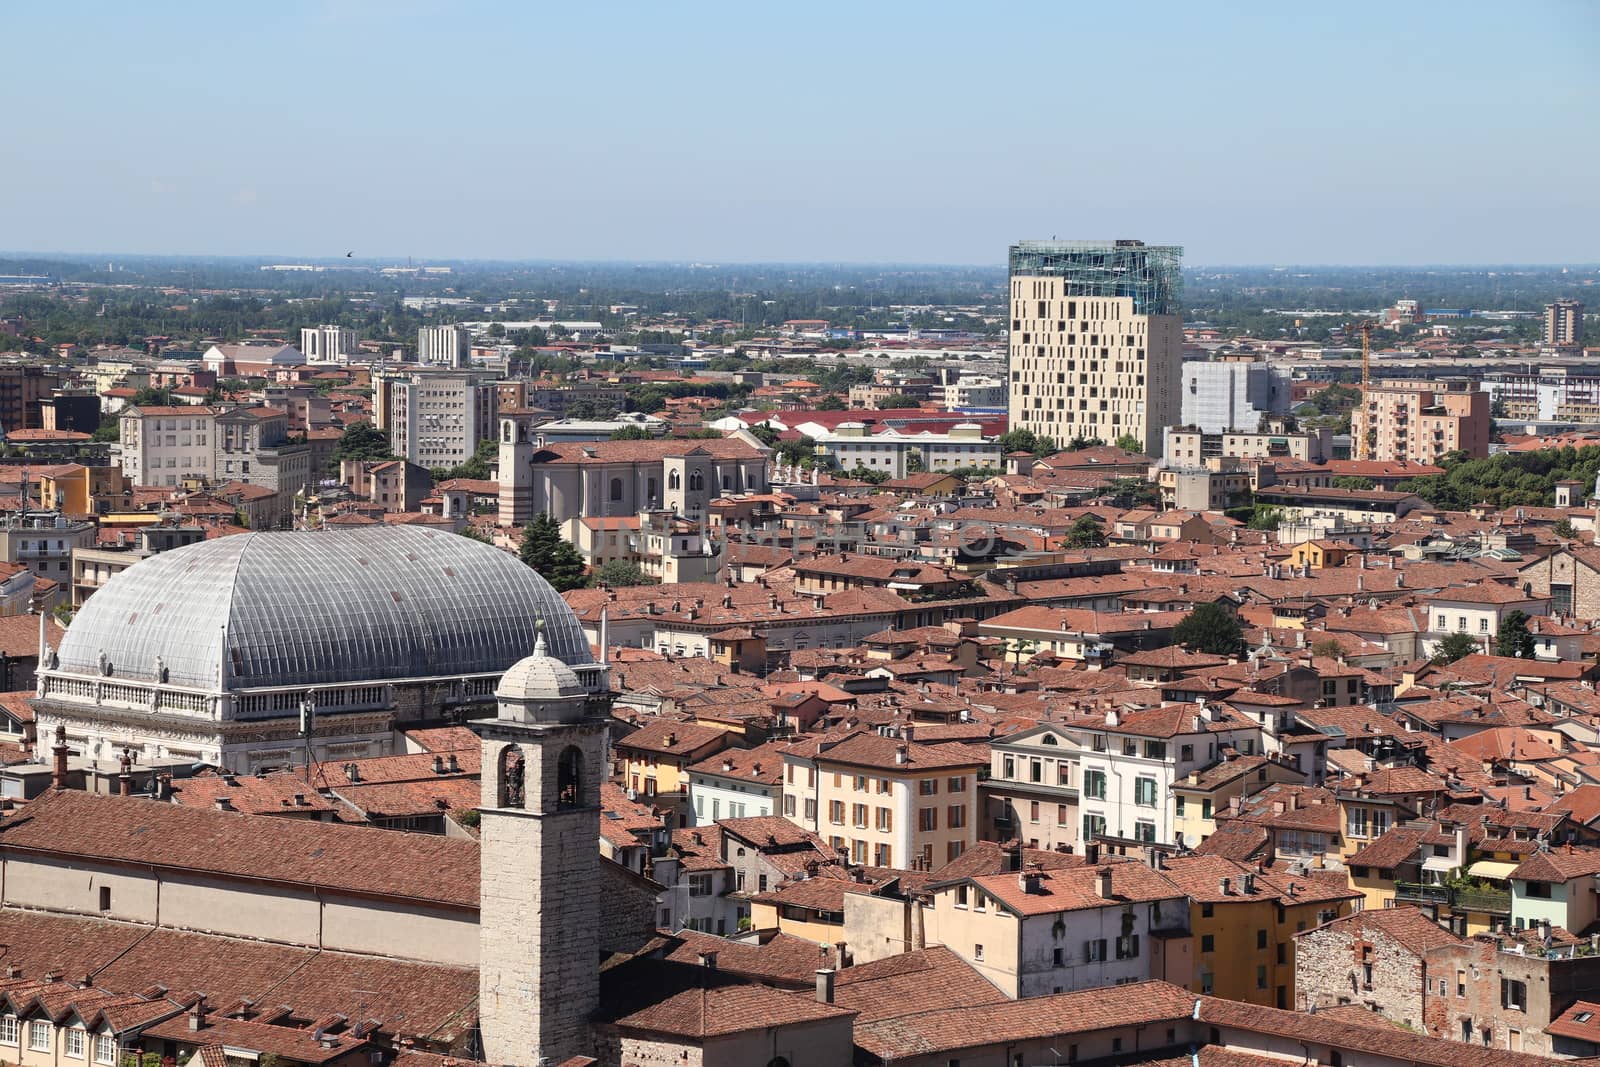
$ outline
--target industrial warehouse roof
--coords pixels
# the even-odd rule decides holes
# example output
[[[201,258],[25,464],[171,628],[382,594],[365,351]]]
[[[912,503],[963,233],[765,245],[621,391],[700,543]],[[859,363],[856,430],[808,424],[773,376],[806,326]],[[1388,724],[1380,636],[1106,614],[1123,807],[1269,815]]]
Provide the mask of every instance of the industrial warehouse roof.
[[[59,668],[62,672],[152,682],[163,668],[169,684],[212,690],[323,684],[503,671],[531,652],[541,618],[550,653],[571,665],[592,663],[590,647],[574,613],[544,579],[514,556],[453,533],[412,527],[381,526],[309,532],[258,532],[218,538],[149,557],[116,576],[79,611],[61,644]]]

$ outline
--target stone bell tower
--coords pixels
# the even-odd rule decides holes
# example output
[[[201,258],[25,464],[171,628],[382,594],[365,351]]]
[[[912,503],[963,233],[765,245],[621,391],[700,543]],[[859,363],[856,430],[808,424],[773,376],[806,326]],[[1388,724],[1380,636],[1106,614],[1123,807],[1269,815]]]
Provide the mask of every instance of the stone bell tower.
[[[484,1061],[525,1067],[593,1053],[589,1021],[598,1001],[599,941],[599,797],[606,766],[606,718],[578,674],[549,653],[541,632],[532,655],[509,668],[497,689],[498,716],[470,723],[482,744],[479,1006]]]

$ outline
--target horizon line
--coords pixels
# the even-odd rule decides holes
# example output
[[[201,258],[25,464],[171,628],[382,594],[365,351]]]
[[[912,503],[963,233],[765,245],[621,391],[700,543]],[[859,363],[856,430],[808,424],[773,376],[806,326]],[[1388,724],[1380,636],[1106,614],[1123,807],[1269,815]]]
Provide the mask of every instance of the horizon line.
[[[805,260],[798,259],[618,258],[593,259],[550,257],[520,259],[461,256],[446,257],[386,256],[352,258],[268,253],[163,253],[116,251],[72,252],[60,251],[0,250],[0,258],[62,259],[68,261],[90,261],[104,257],[183,262],[236,261],[257,265],[270,264],[343,265],[356,270],[374,267],[477,265],[520,266],[646,266],[713,269],[733,267],[880,267],[961,270],[1007,270],[1004,260],[992,263],[839,259]],[[1392,263],[1263,261],[1255,262],[1185,262],[1184,270],[1221,270],[1378,269],[1386,270],[1553,269],[1600,272],[1600,261],[1479,261]]]

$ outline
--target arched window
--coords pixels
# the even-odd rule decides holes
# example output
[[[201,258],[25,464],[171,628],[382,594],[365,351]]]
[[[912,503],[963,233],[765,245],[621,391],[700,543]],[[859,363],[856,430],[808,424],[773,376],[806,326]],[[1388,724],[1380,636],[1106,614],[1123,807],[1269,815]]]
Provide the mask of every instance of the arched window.
[[[582,806],[584,802],[582,777],[583,767],[583,757],[581,752],[576,746],[569,746],[559,755],[557,771],[557,809],[568,809]]]
[[[670,490],[677,490],[681,488],[681,477],[679,471],[674,470],[669,473],[668,482]]]
[[[692,492],[699,492],[704,490],[704,477],[701,471],[697,470],[690,473],[689,481],[689,490]]]
[[[515,745],[507,745],[501,752],[498,759],[498,806],[504,808],[523,808],[525,804],[524,777],[524,760],[521,752]]]
[[[508,419],[503,425],[503,440],[507,443],[512,443],[514,439],[514,423]]]
[[[657,506],[658,502],[658,483],[656,477],[649,477],[647,480],[647,505],[651,507]]]
[[[621,502],[623,498],[623,482],[621,478],[614,478],[610,480],[609,497],[610,501],[615,502]]]

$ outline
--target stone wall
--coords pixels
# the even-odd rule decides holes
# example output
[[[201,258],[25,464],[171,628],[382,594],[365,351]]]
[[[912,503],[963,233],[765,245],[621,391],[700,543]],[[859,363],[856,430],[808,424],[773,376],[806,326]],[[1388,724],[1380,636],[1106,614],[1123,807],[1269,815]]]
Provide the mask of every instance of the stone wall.
[[[1362,925],[1358,917],[1303,934],[1298,938],[1295,959],[1296,1009],[1327,1008],[1342,1004],[1363,1005],[1392,1021],[1421,1031],[1424,1017],[1424,966],[1422,958],[1376,927]],[[1370,983],[1365,967],[1371,966]]]

